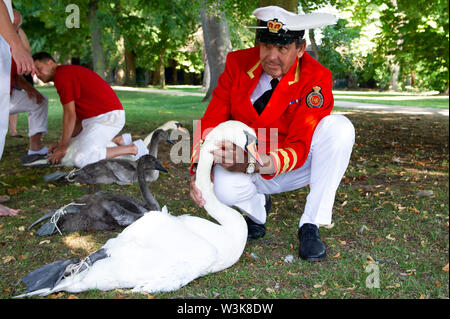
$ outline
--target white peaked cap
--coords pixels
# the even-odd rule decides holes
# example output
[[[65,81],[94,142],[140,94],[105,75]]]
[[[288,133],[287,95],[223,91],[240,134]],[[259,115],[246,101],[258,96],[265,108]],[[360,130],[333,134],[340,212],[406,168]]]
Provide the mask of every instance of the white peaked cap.
[[[298,31],[317,28],[329,25],[336,24],[337,20],[333,15],[326,13],[312,13],[308,14],[300,15],[294,13],[277,6],[265,6],[257,9],[253,11],[253,15],[260,20],[267,21],[277,19],[278,21],[283,23],[283,29],[287,31]]]

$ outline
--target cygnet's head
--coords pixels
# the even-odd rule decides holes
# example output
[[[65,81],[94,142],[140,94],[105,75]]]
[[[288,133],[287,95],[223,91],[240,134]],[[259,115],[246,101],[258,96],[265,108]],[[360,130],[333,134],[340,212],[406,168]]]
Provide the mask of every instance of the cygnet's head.
[[[158,170],[166,173],[169,171],[161,165],[153,155],[148,154],[139,158],[137,164],[137,171],[140,172],[145,172],[151,170]]]
[[[153,143],[159,144],[158,143],[164,140],[173,145],[176,143],[172,140],[171,140],[168,132],[162,129],[156,129],[153,134],[150,147],[152,147]]]

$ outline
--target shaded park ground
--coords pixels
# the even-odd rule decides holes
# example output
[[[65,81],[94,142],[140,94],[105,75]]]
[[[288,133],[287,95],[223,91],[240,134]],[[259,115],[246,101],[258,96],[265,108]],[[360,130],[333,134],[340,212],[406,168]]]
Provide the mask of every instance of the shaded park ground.
[[[328,249],[328,259],[319,263],[304,262],[297,257],[297,226],[308,192],[307,188],[272,196],[274,204],[267,220],[267,233],[263,239],[248,242],[243,254],[238,262],[229,269],[197,279],[185,287],[171,293],[143,294],[118,289],[106,292],[92,291],[74,294],[64,292],[52,295],[46,298],[317,298],[449,298],[448,265],[449,228],[449,158],[448,151],[449,117],[436,114],[403,114],[336,108],[334,112],[345,114],[354,124],[356,131],[356,141],[349,166],[337,192],[331,227],[320,227],[321,236]],[[0,298],[10,298],[25,291],[20,279],[36,268],[59,259],[82,258],[99,248],[110,238],[116,236],[120,231],[88,231],[42,237],[34,236],[36,230],[28,231],[27,227],[44,213],[64,205],[85,194],[100,190],[125,193],[139,197],[138,185],[110,186],[67,185],[63,183],[44,183],[42,176],[60,169],[50,168],[21,168],[20,156],[26,152],[27,140],[8,137],[3,158],[0,164],[0,195],[9,195],[12,199],[6,205],[23,210],[17,216],[0,218]],[[118,91],[127,113],[127,123],[124,131],[132,132],[134,138],[142,138],[159,125],[170,119],[180,120],[192,133],[192,121],[200,117],[206,106],[199,96],[181,96]],[[189,196],[189,179],[188,164],[173,164],[169,158],[170,145],[161,145],[159,159],[169,170],[169,174],[161,174],[159,180],[149,186],[158,201],[176,215],[186,213],[205,217],[205,212],[194,205]],[[45,139],[46,144],[58,139],[61,120],[61,109],[54,88],[45,88],[43,92],[50,96],[49,134]],[[371,288],[370,279],[376,269],[379,280],[379,288]],[[26,116],[19,117],[19,130],[26,130]]]

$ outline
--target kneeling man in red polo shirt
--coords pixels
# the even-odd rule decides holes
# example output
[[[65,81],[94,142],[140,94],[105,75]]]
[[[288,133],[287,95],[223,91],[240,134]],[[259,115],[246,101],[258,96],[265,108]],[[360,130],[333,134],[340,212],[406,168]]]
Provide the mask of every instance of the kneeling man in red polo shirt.
[[[37,77],[45,83],[53,81],[63,107],[63,118],[61,139],[49,147],[50,160],[52,164],[59,164],[70,166],[82,167],[106,158],[112,158],[123,155],[133,155],[137,158],[148,153],[148,149],[141,139],[131,143],[131,138],[116,136],[122,129],[125,123],[125,114],[122,105],[117,96],[107,82],[94,72],[84,67],[77,65],[58,65],[51,55],[45,52],[40,52],[33,55]],[[111,140],[120,146],[114,147],[106,147]]]

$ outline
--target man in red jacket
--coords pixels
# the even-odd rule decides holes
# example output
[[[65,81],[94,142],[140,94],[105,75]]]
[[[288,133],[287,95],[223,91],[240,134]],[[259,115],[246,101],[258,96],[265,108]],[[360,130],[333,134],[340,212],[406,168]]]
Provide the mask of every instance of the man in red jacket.
[[[46,83],[53,81],[63,107],[63,121],[61,137],[59,141],[50,146],[49,151],[51,164],[82,167],[106,158],[112,158],[123,155],[135,155],[136,159],[149,152],[142,140],[138,140],[132,143],[117,135],[125,124],[125,114],[122,105],[117,96],[107,82],[94,72],[84,67],[76,65],[58,65],[50,54],[42,51],[33,55],[37,77]],[[106,147],[111,140],[120,146],[114,147]]]
[[[253,48],[228,53],[225,69],[219,80],[218,87],[214,90],[212,99],[194,134],[194,143],[191,161],[191,197],[201,207],[204,203],[201,193],[195,186],[195,165],[201,144],[210,129],[222,122],[231,119],[241,121],[254,128],[258,136],[258,147],[265,166],[251,162],[246,158],[242,161],[235,159],[238,152],[227,143],[214,154],[216,164],[213,171],[214,184],[216,196],[227,205],[234,205],[247,215],[248,239],[264,237],[266,217],[271,205],[270,194],[290,191],[309,185],[310,189],[305,208],[299,223],[299,255],[303,260],[318,261],[325,259],[326,249],[319,237],[318,226],[330,224],[335,193],[349,162],[354,140],[354,127],[345,116],[330,113],[333,107],[332,77],[330,72],[305,52],[304,30],[334,24],[336,18],[327,14],[298,15],[275,6],[256,9],[253,13],[260,21],[257,33],[260,45]]]

